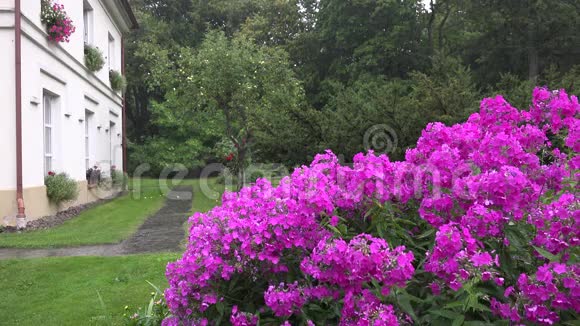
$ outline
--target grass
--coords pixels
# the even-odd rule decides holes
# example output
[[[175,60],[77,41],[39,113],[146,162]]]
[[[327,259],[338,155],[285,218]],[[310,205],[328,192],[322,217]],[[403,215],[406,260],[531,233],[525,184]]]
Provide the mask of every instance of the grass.
[[[130,306],[129,312],[134,312],[139,307],[145,307],[153,290],[147,281],[163,289],[168,286],[164,273],[167,262],[176,260],[180,254],[155,254],[118,257],[68,257],[33,259],[0,260],[0,324],[17,325],[123,325],[124,306]],[[15,234],[0,234],[0,244],[26,248],[105,243],[101,241],[119,241],[130,234],[149,215],[161,206],[167,188],[156,179],[138,179],[129,184],[132,194],[86,211],[79,216],[52,230]],[[216,205],[225,187],[209,179],[206,184],[214,192],[202,191],[206,183],[199,180],[185,180],[168,186],[191,185],[194,191],[192,212],[205,212]]]
[[[126,306],[130,306],[129,313],[148,304],[152,289],[147,280],[162,289],[168,287],[164,273],[167,262],[176,260],[180,254],[154,254],[117,257],[69,257],[29,259],[0,260],[0,325],[122,325]],[[0,246],[31,248],[118,242],[133,232],[147,216],[154,212],[162,205],[166,188],[153,179],[134,179],[130,186],[132,194],[86,211],[79,216],[51,230],[14,234],[0,234]],[[218,184],[215,179],[208,179],[207,183],[203,180],[184,180],[170,186],[191,185],[194,191],[192,212],[204,212],[217,205],[226,186]]]
[[[48,248],[100,244],[118,243],[136,231],[146,218],[161,208],[164,202],[164,198],[159,191],[149,190],[140,192],[138,197],[132,192],[110,202],[94,207],[83,212],[78,216],[56,227],[50,229],[19,233],[0,233],[0,247],[7,248]]]
[[[11,260],[0,261],[0,281],[2,292],[0,299],[0,325],[89,325],[122,324],[125,304],[131,307],[128,311],[136,311],[136,307],[146,306],[153,290],[147,281],[163,289],[168,286],[164,274],[166,263],[178,259],[178,254],[156,254],[119,257],[73,257]],[[104,302],[104,308],[99,299],[99,294]]]
[[[226,186],[217,183],[215,179],[189,179],[173,182],[167,180],[149,179],[132,179],[129,185],[130,190],[128,194],[105,204],[91,208],[83,212],[78,216],[56,227],[50,229],[19,233],[0,233],[0,248],[53,248],[89,245],[118,243],[135,232],[145,219],[162,207],[165,199],[164,195],[173,187],[179,185],[189,185],[193,187],[194,193],[191,213],[200,211],[204,212],[219,203],[220,195],[224,190]]]

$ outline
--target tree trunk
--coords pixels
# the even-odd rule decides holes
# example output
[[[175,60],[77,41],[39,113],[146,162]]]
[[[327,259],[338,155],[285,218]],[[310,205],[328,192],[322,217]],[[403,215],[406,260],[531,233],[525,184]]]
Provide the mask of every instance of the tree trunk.
[[[451,13],[452,8],[450,4],[447,2],[445,2],[445,9],[446,9],[444,17],[440,23],[438,27],[438,49],[441,50],[443,49],[444,32],[443,31],[447,21]]]
[[[536,45],[536,34],[534,22],[530,20],[528,24],[528,70],[529,80],[535,83],[539,74],[539,58],[538,51]]]
[[[434,52],[434,48],[433,33],[436,11],[435,5],[433,0],[431,0],[430,3],[431,14],[430,15],[428,25],[428,43],[429,49],[431,56]]]

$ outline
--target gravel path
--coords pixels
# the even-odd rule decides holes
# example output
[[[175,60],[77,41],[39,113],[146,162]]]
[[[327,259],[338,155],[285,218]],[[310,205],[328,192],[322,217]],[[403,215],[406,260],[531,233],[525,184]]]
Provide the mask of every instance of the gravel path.
[[[160,252],[177,252],[183,249],[179,247],[185,236],[185,230],[183,226],[188,217],[192,202],[192,187],[181,186],[173,189],[168,195],[165,205],[156,213],[145,221],[137,231],[127,239],[118,244],[86,246],[62,248],[32,249],[0,249],[0,259],[21,258],[32,258],[66,256],[113,256]]]

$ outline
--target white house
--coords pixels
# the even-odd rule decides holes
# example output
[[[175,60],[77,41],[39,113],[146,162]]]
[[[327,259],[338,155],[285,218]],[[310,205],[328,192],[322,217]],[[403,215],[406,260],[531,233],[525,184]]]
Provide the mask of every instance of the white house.
[[[15,224],[23,225],[27,221],[54,214],[65,206],[56,207],[47,200],[44,178],[50,172],[64,172],[78,181],[79,195],[77,201],[66,206],[82,204],[97,200],[99,196],[87,185],[86,172],[88,168],[97,165],[106,173],[114,165],[118,170],[125,169],[124,102],[122,92],[113,90],[109,78],[109,70],[124,72],[124,55],[123,36],[138,25],[127,0],[51,0],[55,3],[61,4],[76,28],[69,42],[56,42],[48,39],[47,26],[41,22],[41,0],[0,0],[0,225]],[[100,49],[103,54],[104,66],[100,71],[92,72],[86,67],[84,49],[86,43]]]

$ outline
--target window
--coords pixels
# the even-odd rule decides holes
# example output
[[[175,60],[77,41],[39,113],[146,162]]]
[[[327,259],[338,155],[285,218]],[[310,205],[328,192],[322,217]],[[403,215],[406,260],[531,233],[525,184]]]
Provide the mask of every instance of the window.
[[[85,110],[85,166],[87,171],[90,167],[91,169],[90,160],[91,153],[90,136],[90,129],[92,125],[92,112]]]
[[[53,144],[54,138],[54,126],[53,122],[55,117],[54,111],[54,107],[55,97],[49,94],[45,93],[43,96],[43,111],[44,133],[44,171],[47,176],[49,172],[53,170],[54,156],[53,150],[55,145]]]
[[[108,61],[108,65],[109,71],[111,70],[115,70],[115,40],[111,34],[109,32],[108,39],[108,57],[107,55]]]
[[[84,0],[83,5],[83,9],[84,37],[84,43],[87,44],[91,44],[92,42],[92,18],[93,8],[92,8],[87,0]]]

